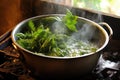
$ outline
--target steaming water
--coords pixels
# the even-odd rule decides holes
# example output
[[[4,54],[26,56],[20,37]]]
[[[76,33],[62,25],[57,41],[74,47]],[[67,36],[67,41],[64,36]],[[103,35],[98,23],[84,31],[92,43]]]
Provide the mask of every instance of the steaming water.
[[[91,40],[91,39],[93,36],[95,32],[95,29],[97,28],[90,26],[92,25],[84,24],[85,25],[79,27],[83,27],[76,33],[73,33],[72,37],[76,39],[79,39],[86,42],[90,40]]]
[[[67,48],[69,49],[68,54],[69,52],[68,56],[74,57],[72,56],[79,56],[84,54],[84,55],[88,53],[89,53],[93,52],[90,50],[93,48],[97,48],[97,46],[90,44],[92,43],[86,42],[81,41],[81,45],[78,45],[80,44],[76,42],[72,43],[68,43]]]
[[[98,49],[97,48],[97,46],[92,44],[93,43],[90,43],[91,38],[92,38],[95,33],[95,30],[96,28],[89,24],[83,24],[83,26],[78,26],[81,27],[80,30],[76,31],[78,32],[73,32],[68,40],[66,40],[66,48],[69,50],[67,51],[69,54],[67,56],[71,57],[75,56],[79,56],[83,54],[89,53],[93,52],[91,50],[94,48]],[[65,25],[61,22],[54,22],[52,26],[53,31],[52,29],[53,32],[54,30],[54,33],[59,34],[66,34],[67,33],[67,29]],[[65,50],[65,49],[60,50],[63,52],[66,52]]]

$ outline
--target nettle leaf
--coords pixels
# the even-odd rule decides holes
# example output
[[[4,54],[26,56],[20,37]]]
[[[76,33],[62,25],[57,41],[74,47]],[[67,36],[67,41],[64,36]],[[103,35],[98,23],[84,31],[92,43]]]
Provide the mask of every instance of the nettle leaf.
[[[31,19],[28,23],[28,25],[31,30],[31,31],[35,31],[35,26],[32,20]]]
[[[69,30],[73,31],[77,31],[76,25],[77,23],[78,16],[73,15],[68,9],[66,15],[63,19],[63,21]]]

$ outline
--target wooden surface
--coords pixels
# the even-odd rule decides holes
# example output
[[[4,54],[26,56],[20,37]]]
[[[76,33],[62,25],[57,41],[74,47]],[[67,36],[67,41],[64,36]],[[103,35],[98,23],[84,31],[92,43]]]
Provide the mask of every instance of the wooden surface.
[[[31,8],[31,4],[32,0],[0,0],[0,35],[1,35],[10,29],[14,27],[15,27],[15,25],[24,19],[31,16],[31,12],[30,14]]]

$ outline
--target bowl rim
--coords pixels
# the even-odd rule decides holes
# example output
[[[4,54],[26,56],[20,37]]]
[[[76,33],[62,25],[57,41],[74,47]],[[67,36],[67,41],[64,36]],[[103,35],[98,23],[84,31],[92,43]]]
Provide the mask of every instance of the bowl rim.
[[[82,17],[78,16],[78,18],[84,20],[93,24],[97,27],[104,33],[105,37],[105,41],[101,47],[96,50],[98,51],[87,54],[82,55],[73,57],[63,57],[51,56],[45,55],[41,53],[37,54],[34,52],[28,50],[24,48],[17,43],[15,39],[15,34],[17,30],[18,29],[19,29],[21,25],[28,21],[32,19],[40,18],[50,16],[63,16],[66,14],[46,14],[44,15],[40,15],[28,18],[18,23],[13,29],[11,33],[11,38],[14,45],[15,46],[17,46],[14,48],[18,48],[17,47],[26,52],[34,55],[37,56],[48,58],[59,59],[71,59],[76,58],[85,57],[98,53],[104,49],[107,45],[109,41],[109,36],[107,32],[102,26],[95,22],[89,19]]]

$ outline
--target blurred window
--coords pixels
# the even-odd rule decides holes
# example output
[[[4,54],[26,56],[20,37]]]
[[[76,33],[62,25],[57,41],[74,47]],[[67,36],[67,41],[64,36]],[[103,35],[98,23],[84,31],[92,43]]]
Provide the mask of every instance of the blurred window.
[[[111,14],[114,14],[120,16],[120,0],[43,0],[45,1],[54,2],[55,3],[62,4],[70,6],[79,8],[83,8],[91,10],[100,11]]]

